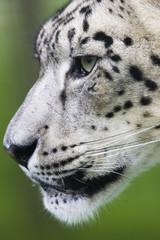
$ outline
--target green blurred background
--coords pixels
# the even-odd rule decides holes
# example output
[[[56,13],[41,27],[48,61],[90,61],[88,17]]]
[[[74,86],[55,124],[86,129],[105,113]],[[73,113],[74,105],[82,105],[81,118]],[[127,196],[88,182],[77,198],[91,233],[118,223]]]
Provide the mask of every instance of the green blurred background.
[[[54,239],[64,239],[68,240],[75,239],[93,239],[128,240],[149,239],[156,240],[160,239],[160,182],[160,165],[154,168],[148,172],[143,174],[132,182],[130,187],[115,200],[106,206],[102,208],[95,220],[89,223],[74,227],[69,227],[56,221],[51,215],[44,210],[38,187],[34,185],[24,174],[19,167],[5,152],[2,145],[3,137],[8,123],[18,108],[30,88],[36,80],[38,76],[38,63],[33,57],[33,44],[37,31],[44,21],[54,13],[54,12],[67,1],[63,0],[56,1],[52,0],[0,0],[0,92],[0,164],[0,240],[20,240],[45,239],[49,240]]]

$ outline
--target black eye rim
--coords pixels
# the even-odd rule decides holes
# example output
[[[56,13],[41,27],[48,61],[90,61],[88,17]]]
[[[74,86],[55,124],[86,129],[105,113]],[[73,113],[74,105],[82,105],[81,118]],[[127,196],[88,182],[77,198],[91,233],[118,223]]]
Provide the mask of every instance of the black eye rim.
[[[96,65],[99,58],[97,56],[93,55],[82,55],[84,56],[79,56],[74,58],[73,61],[70,73],[72,77],[76,79],[77,78],[83,78],[89,75],[90,73],[91,75],[91,73],[95,67],[95,65]],[[84,57],[85,58],[89,57],[87,58],[96,58],[96,60],[90,72],[88,72],[84,69],[82,65],[81,60]]]

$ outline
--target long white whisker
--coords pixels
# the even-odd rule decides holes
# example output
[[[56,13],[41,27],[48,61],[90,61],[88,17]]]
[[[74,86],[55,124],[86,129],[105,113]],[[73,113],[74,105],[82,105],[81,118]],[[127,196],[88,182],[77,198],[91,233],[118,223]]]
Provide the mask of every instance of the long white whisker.
[[[128,178],[125,174],[114,171],[110,170],[112,171],[108,170],[106,170],[102,168],[103,169],[99,168],[101,169],[89,169],[81,168],[81,170],[84,170],[88,172],[100,172],[100,173],[104,172],[109,173],[113,173],[118,175],[123,176],[127,178]]]
[[[97,149],[96,147],[95,149],[86,151],[86,153],[95,152],[99,152],[104,150],[108,151],[113,150],[116,150],[118,147],[118,149],[123,147],[127,145],[129,146],[137,143],[140,144],[140,143],[144,143],[144,141],[149,139],[150,138],[146,138],[140,141],[136,141],[130,142],[126,144],[127,143],[117,145],[113,145],[110,147],[111,146],[99,148]],[[109,150],[108,149],[109,147]]]
[[[121,150],[131,149],[137,147],[143,147],[150,144],[158,142],[160,142],[160,139],[156,140],[155,140],[144,143],[136,144],[137,145],[128,146],[121,148],[119,148],[107,151],[96,153],[92,153],[88,154],[90,153],[86,153],[83,155],[92,156],[97,156],[102,155],[108,153],[115,152]]]
[[[74,177],[72,178],[79,182],[84,184],[86,183]]]
[[[150,130],[151,129],[155,128],[157,125],[155,126],[156,125],[149,127],[136,132],[129,135],[125,136],[120,139],[111,141],[106,144],[106,143],[96,146],[96,147],[97,150],[102,148],[103,146],[104,148],[114,146],[115,143],[122,142],[122,141],[127,139],[133,136],[135,136],[141,133],[143,133]],[[88,151],[92,151],[92,149],[90,150]],[[94,151],[95,149],[95,148],[93,149]]]
[[[124,132],[114,135],[113,135],[103,138],[93,140],[84,142],[79,143],[81,144],[87,144],[88,145],[103,141],[107,140],[108,139],[113,138],[127,134],[131,132],[135,131],[135,129],[134,129]]]

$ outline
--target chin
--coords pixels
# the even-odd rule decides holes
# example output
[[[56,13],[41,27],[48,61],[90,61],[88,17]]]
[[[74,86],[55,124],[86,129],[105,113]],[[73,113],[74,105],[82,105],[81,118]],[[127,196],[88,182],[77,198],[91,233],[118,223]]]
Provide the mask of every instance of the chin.
[[[76,193],[68,190],[67,192],[62,192],[55,189],[49,186],[45,186],[41,187],[41,192],[43,196],[43,200],[45,208],[56,218],[62,222],[63,222],[69,225],[74,225],[79,224],[84,222],[88,222],[88,220],[93,219],[98,213],[99,207],[110,201],[118,195],[127,185],[126,181],[119,180],[116,184],[112,184],[108,187],[91,196],[89,196],[82,194]]]

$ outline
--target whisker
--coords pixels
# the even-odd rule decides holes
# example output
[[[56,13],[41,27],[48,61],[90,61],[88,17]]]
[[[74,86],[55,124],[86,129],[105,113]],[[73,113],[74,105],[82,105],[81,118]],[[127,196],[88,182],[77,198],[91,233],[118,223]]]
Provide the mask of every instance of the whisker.
[[[81,183],[85,184],[86,183],[74,177],[72,177],[72,178]]]
[[[88,144],[93,144],[94,143],[103,141],[114,137],[123,136],[121,135],[128,134],[128,133],[136,130],[133,129],[125,132],[124,132],[114,135],[113,135],[103,138],[92,140],[91,141],[81,142],[80,145],[85,144],[90,145]]]
[[[110,136],[103,138],[93,140],[84,142],[80,142],[79,145],[84,145],[84,144],[88,145],[98,143],[96,142],[101,142],[107,140],[111,138],[116,138],[114,137],[122,136],[131,132],[135,131],[135,129],[130,130],[125,132],[122,132],[118,134]],[[108,144],[120,141],[128,138],[132,136],[134,136],[141,133],[148,131],[151,129],[155,128],[160,125],[160,123],[155,125],[154,125],[144,128],[141,130],[139,130],[132,134],[126,136],[118,140],[115,140],[108,143]],[[97,147],[99,147],[98,145]],[[101,148],[101,145],[100,146]]]
[[[83,155],[90,156],[97,156],[102,155],[108,153],[115,152],[121,150],[131,149],[137,147],[143,147],[150,144],[158,142],[160,142],[160,139],[156,140],[155,140],[147,142],[134,145],[128,146],[121,148],[119,148],[107,151],[100,152],[96,153],[91,153],[90,151],[90,154],[86,153]]]
[[[145,139],[146,140],[149,140],[149,138],[146,138],[140,141],[135,141],[127,143],[117,145],[113,145],[106,147],[99,148],[97,149],[93,149],[92,151],[92,149],[85,152],[86,153],[94,152],[98,152],[102,150],[110,151],[108,149],[112,150],[113,149],[117,149],[118,147],[121,148],[127,145],[129,146],[137,143],[140,144],[138,143],[143,143]]]
[[[106,163],[95,163],[93,166],[93,167],[102,166],[102,167],[105,166],[105,168],[107,164],[107,167],[113,166],[113,162],[109,162],[108,164],[108,161],[106,165]],[[114,162],[114,167],[119,167],[121,165],[117,163],[116,165]]]
[[[104,145],[104,149],[106,147],[108,147],[114,146],[115,143],[122,142],[122,140],[125,140],[129,138],[137,135],[141,133],[143,133],[152,129],[156,127],[158,125],[154,126],[156,125],[149,127],[148,127],[138,131],[129,135],[123,137],[117,140],[115,140],[111,141],[106,144],[105,143],[101,145],[98,145],[97,148],[102,148]]]
[[[88,172],[98,172],[103,173],[101,172],[105,173],[103,172],[109,173],[113,173],[124,177],[128,178],[125,174],[114,171],[110,170],[112,171],[108,170],[106,170],[102,168],[98,169],[87,169],[83,168],[80,170],[84,170]]]
[[[58,174],[62,182],[63,187],[65,188],[65,183],[63,178],[59,172]]]

